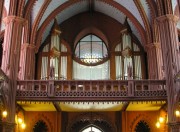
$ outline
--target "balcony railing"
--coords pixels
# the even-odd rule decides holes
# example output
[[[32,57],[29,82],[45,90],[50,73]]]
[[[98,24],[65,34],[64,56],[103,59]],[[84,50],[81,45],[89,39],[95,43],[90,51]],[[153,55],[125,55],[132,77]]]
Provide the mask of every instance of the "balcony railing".
[[[152,100],[166,100],[166,96],[165,80],[114,80],[116,81],[108,80],[99,80],[95,81],[79,80],[74,81],[60,80],[59,81],[55,80],[29,80],[27,81],[18,81],[17,94],[17,100],[33,100],[42,101],[40,100],[48,101],[52,100],[53,101],[78,101],[76,100],[85,101],[99,101],[103,100],[112,101],[121,101]]]

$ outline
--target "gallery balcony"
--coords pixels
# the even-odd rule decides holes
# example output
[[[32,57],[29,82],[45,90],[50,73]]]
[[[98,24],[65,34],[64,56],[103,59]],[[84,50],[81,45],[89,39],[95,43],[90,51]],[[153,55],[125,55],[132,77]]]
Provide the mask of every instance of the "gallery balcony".
[[[17,101],[145,101],[158,100],[163,101],[167,99],[166,89],[165,84],[165,80],[95,80],[97,81],[89,80],[70,80],[72,81],[64,80],[28,80],[24,81],[18,81],[17,92],[16,97]]]

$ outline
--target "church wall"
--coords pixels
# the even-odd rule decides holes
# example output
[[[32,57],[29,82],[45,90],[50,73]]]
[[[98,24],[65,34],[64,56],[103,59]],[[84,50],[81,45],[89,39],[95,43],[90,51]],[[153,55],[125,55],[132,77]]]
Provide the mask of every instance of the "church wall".
[[[125,111],[127,112],[122,112],[122,132],[134,132],[134,130],[138,122],[141,121],[141,120],[146,122],[150,128],[151,132],[164,132],[168,131],[166,129],[166,121],[164,121],[164,122],[159,125],[161,125],[159,129],[158,127],[157,129],[156,124],[160,116],[164,117],[166,116],[159,113],[161,112],[157,111]]]
[[[48,128],[48,132],[59,132],[61,128],[61,124],[60,121],[61,117],[61,113],[55,112],[43,112],[27,111],[29,112],[25,112],[25,123],[27,124],[26,128],[26,132],[32,132],[33,128],[33,127],[39,120],[43,120],[46,124]]]
[[[72,127],[74,123],[78,122],[84,115],[89,114],[87,117],[92,115],[92,117],[88,117],[93,119],[95,115],[97,118],[100,117],[104,120],[105,120],[113,127],[118,131],[116,132],[134,132],[134,130],[136,126],[139,121],[145,121],[148,125],[150,128],[151,132],[167,132],[166,127],[166,121],[162,123],[159,129],[156,128],[156,123],[158,119],[161,115],[163,117],[166,115],[158,111],[132,111],[120,112],[121,114],[122,115],[117,117],[117,112],[91,112],[93,113],[87,112],[37,112],[27,111],[29,112],[25,112],[25,121],[27,125],[26,132],[31,132],[33,128],[33,127],[38,120],[43,120],[46,124],[47,125],[50,132],[64,132],[70,129],[67,129],[71,127]]]
[[[92,27],[96,28],[102,32],[103,32],[108,41],[110,48],[113,47],[113,44],[116,44],[120,42],[121,35],[120,31],[121,31],[123,26],[120,23],[113,19],[103,14],[97,12],[93,14],[92,15],[87,12],[88,13],[83,13],[75,16],[63,22],[60,26],[60,27],[62,31],[61,37],[65,40],[73,47],[73,45],[76,40],[77,35],[83,30],[87,28],[90,29],[90,27]],[[104,36],[99,36],[102,34],[98,34],[99,37],[103,39]],[[88,31],[90,32],[88,33],[92,32],[94,31]],[[91,29],[93,30],[93,28]],[[90,15],[92,16],[89,16]]]

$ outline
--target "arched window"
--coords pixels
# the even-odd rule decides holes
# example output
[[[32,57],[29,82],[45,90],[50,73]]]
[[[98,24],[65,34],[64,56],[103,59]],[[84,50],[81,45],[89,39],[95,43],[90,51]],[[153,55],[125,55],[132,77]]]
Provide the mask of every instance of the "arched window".
[[[109,67],[108,54],[108,50],[106,45],[103,40],[102,40],[98,37],[92,34],[90,34],[80,39],[78,43],[76,44],[74,52],[73,71],[73,79],[94,80],[109,79]]]
[[[140,120],[136,126],[135,131],[136,132],[150,132],[150,128],[146,122],[142,120],[141,121]]]
[[[95,64],[99,62],[104,61],[102,60],[108,56],[107,48],[104,42],[98,37],[92,34],[91,34],[89,35],[88,35],[84,37],[80,40],[79,41],[77,45],[76,44],[75,53],[75,57],[76,57],[83,63],[88,65],[93,64]]]
[[[104,132],[99,129],[93,126],[89,126],[91,127],[86,128],[80,132]]]
[[[35,125],[33,129],[33,132],[48,132],[48,128],[45,122],[41,120],[39,120]]]

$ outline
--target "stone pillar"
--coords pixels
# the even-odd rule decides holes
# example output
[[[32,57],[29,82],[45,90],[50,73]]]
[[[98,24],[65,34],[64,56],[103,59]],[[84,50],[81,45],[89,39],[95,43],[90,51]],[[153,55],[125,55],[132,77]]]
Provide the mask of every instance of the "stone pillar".
[[[6,107],[8,113],[7,120],[6,120],[9,124],[13,124],[13,126],[14,126],[15,120],[15,115],[16,101],[15,103],[16,97],[17,79],[19,68],[19,64],[20,52],[22,37],[22,31],[25,21],[24,19],[16,16],[8,16],[8,17],[4,19],[6,26],[4,38],[3,50],[2,67],[1,67],[2,69],[6,74],[9,78],[8,87],[8,91],[6,95],[5,96],[8,103]],[[14,127],[10,127],[8,128],[13,128],[10,130],[7,131],[9,132],[13,131],[13,130]]]
[[[177,74],[180,69],[179,46],[178,41],[178,37],[177,32],[176,23],[178,19],[176,16],[169,14],[170,15],[165,15],[158,18],[157,19],[160,31],[161,46],[163,50],[162,49],[162,53],[163,59],[165,72],[166,82],[167,97],[168,107],[168,122],[170,130],[170,132],[176,132],[177,130],[177,125],[176,123],[176,128],[171,125],[172,124],[175,122],[176,122],[175,111],[177,104],[178,101],[176,97],[178,93],[179,89],[179,87],[177,87],[176,83],[174,80],[175,75]],[[180,125],[178,125],[178,130],[180,130],[179,127]]]
[[[116,80],[116,72],[115,67],[116,69],[115,64],[115,53],[113,52],[111,52],[110,59],[110,79],[115,80]]]
[[[67,57],[67,80],[72,80],[72,67],[73,63],[72,60],[72,56],[70,52]]]
[[[1,26],[2,28],[1,23],[2,25],[3,12],[4,0],[0,0],[0,32],[1,30]]]
[[[23,80],[27,80],[34,79],[35,61],[35,46],[32,44],[24,43],[21,47],[20,63],[19,79]]]
[[[159,43],[152,43],[147,45],[146,46],[147,51],[148,65],[148,73],[149,79],[163,79],[163,71],[162,69],[163,65],[162,56],[161,47]]]
[[[2,126],[2,132],[10,132],[15,128],[16,124],[15,123],[11,123],[3,121],[2,124],[3,128]]]

